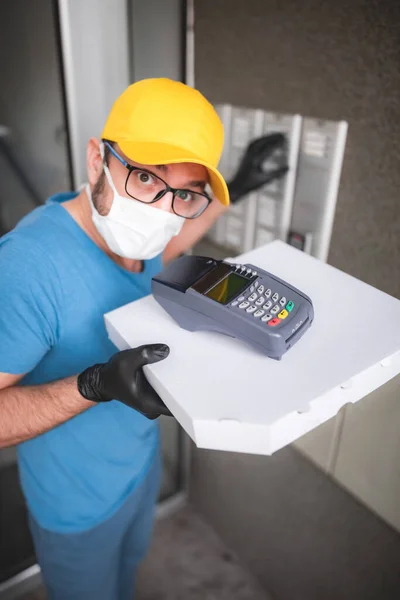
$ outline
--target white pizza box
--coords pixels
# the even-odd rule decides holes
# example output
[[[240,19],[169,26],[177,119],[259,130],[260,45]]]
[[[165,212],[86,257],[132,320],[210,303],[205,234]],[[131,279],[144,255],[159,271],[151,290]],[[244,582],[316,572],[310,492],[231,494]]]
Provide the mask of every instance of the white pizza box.
[[[106,314],[105,321],[109,336],[119,350],[150,343],[167,343],[172,351],[166,360],[145,367],[146,376],[181,425],[199,448],[269,455],[292,442],[334,416],[343,405],[356,402],[400,373],[400,301],[280,241],[276,241],[235,258],[238,263],[251,263],[284,279],[308,295],[314,301],[315,317],[312,326],[296,344],[278,361],[263,356],[241,341],[214,332],[189,332],[179,327],[150,295]]]

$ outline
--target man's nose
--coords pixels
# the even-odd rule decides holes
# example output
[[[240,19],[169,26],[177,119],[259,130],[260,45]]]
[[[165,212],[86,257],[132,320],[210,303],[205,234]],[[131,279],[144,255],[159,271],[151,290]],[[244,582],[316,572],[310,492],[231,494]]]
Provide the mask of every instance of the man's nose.
[[[154,205],[156,207],[167,212],[173,212],[172,208],[173,196],[173,192],[169,191],[164,194],[161,199],[157,201]]]

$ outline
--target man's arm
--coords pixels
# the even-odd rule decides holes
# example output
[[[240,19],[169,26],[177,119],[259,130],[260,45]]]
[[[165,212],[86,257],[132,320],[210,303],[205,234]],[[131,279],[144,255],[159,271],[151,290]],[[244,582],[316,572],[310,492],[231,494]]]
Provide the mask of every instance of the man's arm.
[[[37,436],[53,428],[94,405],[93,402],[87,400],[80,395],[77,386],[77,377],[71,377],[48,384],[37,386],[22,386],[14,385],[23,377],[4,373],[0,373],[0,448],[17,444]]]
[[[23,376],[0,373],[0,448],[17,444],[35,437],[57,426],[100,402],[119,401],[150,419],[158,418],[161,414],[171,416],[170,412],[146,378],[143,371],[143,366],[164,360],[169,355],[169,347],[164,344],[150,344],[115,353],[107,363],[99,363],[87,368],[81,374],[50,383],[36,386],[21,386],[15,385]]]
[[[194,246],[205,234],[219,217],[226,211],[228,207],[223,206],[215,197],[205,212],[199,217],[195,219],[186,221],[183,226],[180,233],[171,240],[165,249],[163,257],[165,263],[173,260]]]

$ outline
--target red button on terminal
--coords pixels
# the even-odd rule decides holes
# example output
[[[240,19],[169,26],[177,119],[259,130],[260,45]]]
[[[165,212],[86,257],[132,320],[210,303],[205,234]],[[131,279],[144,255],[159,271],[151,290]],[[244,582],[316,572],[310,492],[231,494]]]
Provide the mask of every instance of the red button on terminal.
[[[280,323],[280,319],[276,318],[274,318],[268,322],[268,325],[271,326],[275,326],[279,324]]]

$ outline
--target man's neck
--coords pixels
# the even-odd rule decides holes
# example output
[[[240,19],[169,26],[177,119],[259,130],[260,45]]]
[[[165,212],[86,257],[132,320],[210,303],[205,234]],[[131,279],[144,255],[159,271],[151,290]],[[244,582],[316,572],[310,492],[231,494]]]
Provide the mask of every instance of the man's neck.
[[[98,232],[93,223],[90,204],[85,190],[83,188],[78,196],[71,200],[64,202],[62,205],[93,242],[116,263],[128,271],[133,272],[141,272],[143,269],[143,262],[139,260],[123,258],[117,255],[110,250],[104,240]]]

